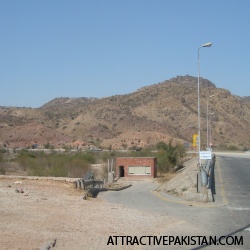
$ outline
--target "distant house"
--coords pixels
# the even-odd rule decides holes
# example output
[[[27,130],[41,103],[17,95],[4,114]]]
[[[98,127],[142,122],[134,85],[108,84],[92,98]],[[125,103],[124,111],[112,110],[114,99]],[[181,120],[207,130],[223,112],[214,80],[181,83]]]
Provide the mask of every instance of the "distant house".
[[[156,178],[157,174],[156,165],[158,160],[154,157],[118,157],[117,159],[116,157],[116,163],[115,172],[117,179],[118,177],[135,178]]]

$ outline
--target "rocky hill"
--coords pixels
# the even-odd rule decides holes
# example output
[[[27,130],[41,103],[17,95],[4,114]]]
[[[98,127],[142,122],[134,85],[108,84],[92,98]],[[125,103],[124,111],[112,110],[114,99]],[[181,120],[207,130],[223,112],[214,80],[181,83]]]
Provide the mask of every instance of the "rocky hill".
[[[141,147],[150,147],[160,141],[168,142],[171,138],[180,142],[192,142],[192,135],[197,132],[197,78],[190,76],[178,76],[167,81],[142,88],[130,94],[113,96],[105,98],[57,98],[36,109],[13,107],[0,107],[0,144],[10,147],[29,147],[35,143],[41,145],[48,143],[57,147],[68,146],[81,148],[86,147],[120,148]],[[225,89],[220,89],[208,80],[200,78],[201,126],[202,147],[206,148],[207,106],[208,96],[214,95],[209,101],[209,118],[212,130],[212,141],[215,147],[235,146],[241,149],[250,148],[250,98],[235,96]]]

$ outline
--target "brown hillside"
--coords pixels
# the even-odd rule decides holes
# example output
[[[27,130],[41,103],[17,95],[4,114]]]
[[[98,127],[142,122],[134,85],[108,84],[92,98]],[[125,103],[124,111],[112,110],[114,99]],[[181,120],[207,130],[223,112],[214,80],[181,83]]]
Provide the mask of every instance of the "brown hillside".
[[[42,145],[48,142],[58,147],[64,145],[76,145],[80,147],[90,147],[94,145],[99,147],[126,148],[135,146],[146,147],[154,145],[160,141],[168,142],[171,137],[181,142],[187,141],[191,143],[193,134],[197,132],[197,78],[189,76],[178,76],[167,81],[142,88],[131,94],[113,96],[106,98],[57,98],[37,109],[12,107],[0,107],[0,143],[14,147],[31,146],[34,142]],[[250,147],[250,106],[249,97],[241,97],[233,95],[227,90],[218,88],[208,80],[200,78],[201,115],[201,129],[202,147],[206,148],[207,104],[207,97],[214,94],[214,98],[209,98],[209,113],[215,113],[211,116],[212,140],[215,146],[228,146],[233,145],[242,149]]]

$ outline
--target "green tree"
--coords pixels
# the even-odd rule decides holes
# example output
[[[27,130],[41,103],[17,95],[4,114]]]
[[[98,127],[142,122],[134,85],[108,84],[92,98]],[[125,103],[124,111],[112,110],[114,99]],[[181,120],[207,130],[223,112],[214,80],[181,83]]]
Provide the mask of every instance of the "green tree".
[[[167,145],[165,142],[158,142],[156,146],[159,151],[157,157],[157,168],[158,166],[160,172],[167,172],[173,170],[173,169],[176,165],[180,165],[185,155],[186,151],[183,145],[178,144],[174,145],[173,144],[173,140],[171,139]]]
[[[162,174],[170,171],[171,165],[168,158],[168,155],[167,155],[165,150],[160,150],[157,155],[157,168],[160,174]]]
[[[167,144],[164,142],[162,141],[156,144],[156,148],[159,150],[167,150]]]

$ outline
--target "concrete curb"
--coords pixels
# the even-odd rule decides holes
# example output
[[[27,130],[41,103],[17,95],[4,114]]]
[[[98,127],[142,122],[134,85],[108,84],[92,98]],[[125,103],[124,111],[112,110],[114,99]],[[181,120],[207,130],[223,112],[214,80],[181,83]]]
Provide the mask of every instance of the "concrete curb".
[[[128,185],[118,188],[102,188],[105,189],[107,191],[120,191],[128,188],[132,186],[132,184],[129,185]]]
[[[130,187],[131,186],[133,185],[128,185],[123,187],[117,188],[104,188],[106,187],[100,188],[91,188],[87,191],[86,195],[89,197],[96,198],[100,192],[113,191],[120,191]],[[86,199],[85,195],[83,199]]]
[[[198,202],[207,203],[208,201],[208,195],[199,193],[195,193],[187,191],[183,193],[182,198],[187,201],[194,201]]]

